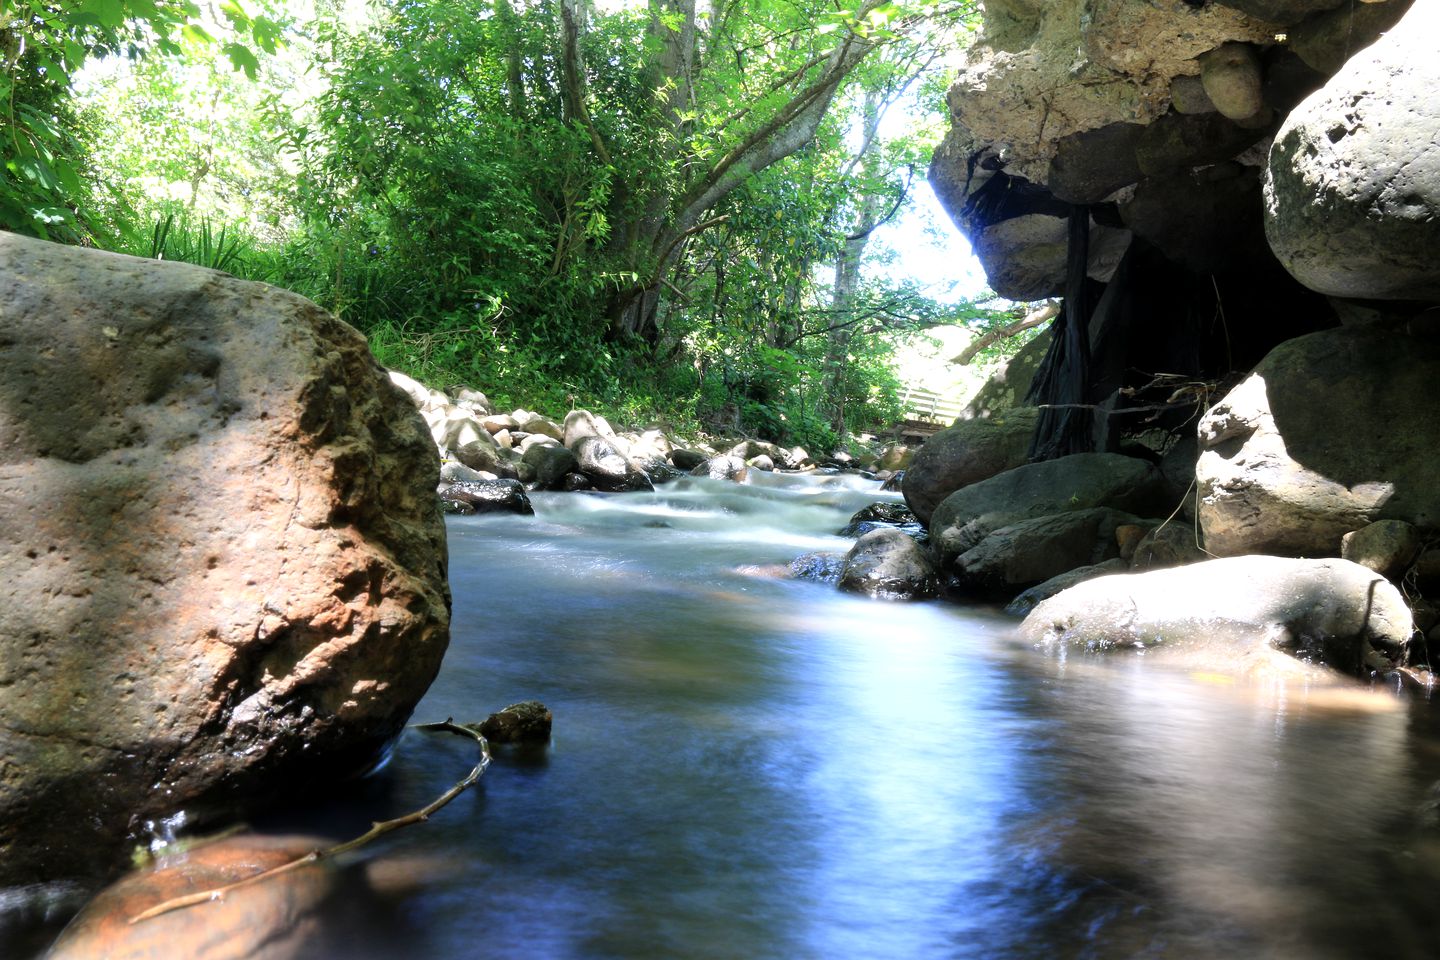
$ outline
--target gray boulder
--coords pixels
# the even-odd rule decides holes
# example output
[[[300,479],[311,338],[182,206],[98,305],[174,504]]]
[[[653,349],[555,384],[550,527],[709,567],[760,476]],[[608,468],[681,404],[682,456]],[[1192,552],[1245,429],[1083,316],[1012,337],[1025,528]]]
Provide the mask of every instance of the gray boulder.
[[[357,773],[397,735],[438,669],[449,638],[445,530],[435,495],[440,466],[435,446],[414,404],[374,361],[361,334],[298,295],[190,265],[113,255],[0,233],[0,568],[0,887],[108,871],[135,824],[186,810],[194,823]]]
[[[578,460],[568,448],[555,444],[549,445],[534,445],[525,451],[522,462],[529,465],[534,471],[534,482],[542,489],[549,490],[559,488],[563,483],[565,475],[578,469]]]
[[[944,566],[974,547],[995,530],[1025,520],[1100,507],[1111,507],[1140,517],[1165,516],[1172,507],[1162,474],[1154,465],[1146,461],[1117,454],[1087,453],[1022,466],[963,488],[948,496],[933,513],[929,527],[933,549]]]
[[[1030,444],[1038,417],[1036,408],[1019,408],[989,418],[961,421],[930,438],[916,453],[904,476],[901,487],[905,500],[920,521],[928,524],[937,506],[955,491],[1026,463]]]
[[[582,436],[571,448],[577,460],[580,472],[590,479],[598,490],[610,492],[653,490],[653,484],[643,470],[626,456],[609,440],[601,436]]]
[[[975,546],[956,557],[944,569],[951,578],[951,587],[960,593],[989,599],[1008,600],[1024,589],[1075,569],[1118,558],[1119,550],[1115,535],[1117,526],[1136,523],[1137,517],[1104,507],[1072,511],[1018,521],[990,532]]]
[[[915,600],[932,598],[938,594],[938,578],[929,557],[913,538],[894,528],[880,528],[861,536],[845,556],[838,586],[842,591],[860,593],[877,599],[896,600]]]
[[[1436,38],[1440,33],[1440,5],[1426,1],[1414,5],[1396,27],[1363,52],[1354,55],[1334,77],[1287,116],[1270,153],[1265,190],[1267,239],[1279,260],[1303,285],[1330,296],[1410,300],[1440,300],[1440,272],[1435,269],[1440,240],[1440,110],[1435,107],[1435,91],[1440,85],[1440,56],[1436,56]]]
[[[1099,651],[1121,648],[1145,650],[1155,646],[1195,665],[1250,669],[1287,668],[1274,657],[1280,654],[1329,665],[1349,673],[1404,663],[1414,624],[1400,591],[1372,571],[1344,560],[1304,560],[1262,556],[1248,556],[1209,561],[1183,567],[1088,580],[1038,604],[1021,625],[1019,634],[1031,643],[1068,645]]]
[[[1202,451],[1196,469],[1200,500],[1199,511],[1206,549],[1221,557],[1256,552],[1292,556],[1336,556],[1344,535],[1379,519],[1398,519],[1429,530],[1440,526],[1440,484],[1434,483],[1436,450],[1440,450],[1440,418],[1431,414],[1435,384],[1440,381],[1440,342],[1366,328],[1341,327],[1286,341],[1269,353],[1252,374],[1203,417],[1198,428]]]

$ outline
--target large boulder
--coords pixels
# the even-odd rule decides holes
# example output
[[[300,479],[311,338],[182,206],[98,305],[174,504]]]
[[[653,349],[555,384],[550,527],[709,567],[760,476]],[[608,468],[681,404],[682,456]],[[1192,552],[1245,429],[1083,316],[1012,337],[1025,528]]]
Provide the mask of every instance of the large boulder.
[[[413,403],[376,364],[359,333],[300,296],[201,268],[101,253],[0,234],[0,689],[0,886],[107,870],[133,826],[184,809],[192,821],[362,770],[396,737],[437,671],[449,637],[445,531],[435,494],[440,461]]]
[[[972,549],[995,530],[1026,520],[1106,506],[1141,517],[1164,515],[1172,508],[1162,475],[1154,465],[1146,461],[1117,454],[1087,453],[1022,466],[960,489],[945,499],[932,515],[930,525],[931,543],[943,565]]]
[[[894,528],[878,528],[860,537],[845,556],[839,580],[839,587],[842,591],[860,593],[877,599],[898,600],[916,600],[934,597],[938,590],[938,578],[927,554],[910,536]]]
[[[1436,450],[1440,450],[1440,418],[1430,414],[1435,384],[1440,381],[1440,341],[1365,328],[1343,327],[1287,341],[1271,352],[1245,380],[1204,416],[1199,427],[1202,452],[1196,467],[1205,548],[1220,557],[1254,552],[1296,556],[1333,556],[1340,553],[1342,536],[1379,519],[1397,519],[1428,529],[1440,528],[1440,486],[1435,483]]]
[[[1019,408],[984,419],[961,420],[930,438],[916,453],[901,483],[902,492],[908,505],[920,521],[928,524],[936,507],[955,491],[1026,463],[1039,411],[1031,408]]]
[[[1200,664],[1248,669],[1275,666],[1274,652],[1328,664],[1350,673],[1403,663],[1414,627],[1411,614],[1397,588],[1370,570],[1345,560],[1302,560],[1262,556],[1210,560],[1182,567],[1090,579],[1038,604],[1021,625],[1021,637],[1033,643],[1072,645],[1094,650],[1162,648]]]
[[[1436,36],[1440,34],[1440,4],[1420,1],[1381,39],[1349,60],[1337,74],[1287,116],[1270,153],[1265,189],[1267,238],[1277,257],[1303,285],[1327,295],[1360,298],[1415,300],[1440,300],[1440,271],[1435,270],[1440,243],[1440,114],[1434,95],[1440,84],[1440,56],[1436,56]]]

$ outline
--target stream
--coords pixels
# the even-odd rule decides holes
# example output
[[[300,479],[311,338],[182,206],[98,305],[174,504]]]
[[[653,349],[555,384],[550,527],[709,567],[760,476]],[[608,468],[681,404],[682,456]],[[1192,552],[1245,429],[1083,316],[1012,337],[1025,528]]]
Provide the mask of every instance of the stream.
[[[841,595],[831,586],[777,578],[760,569],[814,550],[844,551],[849,543],[834,534],[860,506],[897,497],[858,477],[759,475],[744,486],[688,478],[646,495],[537,494],[535,517],[486,516],[449,519],[454,632],[444,669],[414,719],[476,721],[514,700],[540,699],[555,713],[553,743],[543,752],[498,754],[480,783],[425,823],[386,837],[371,858],[391,865],[391,885],[333,919],[336,956],[386,958],[1060,958],[1434,958],[1440,935],[1440,729],[1433,704],[1380,689],[1265,684],[1174,670],[1136,656],[1062,656],[1025,647],[1009,635],[1014,621],[990,610],[942,603],[894,604]],[[268,826],[345,835],[422,806],[459,779],[475,761],[474,745],[461,738],[408,731],[385,768],[338,801]]]

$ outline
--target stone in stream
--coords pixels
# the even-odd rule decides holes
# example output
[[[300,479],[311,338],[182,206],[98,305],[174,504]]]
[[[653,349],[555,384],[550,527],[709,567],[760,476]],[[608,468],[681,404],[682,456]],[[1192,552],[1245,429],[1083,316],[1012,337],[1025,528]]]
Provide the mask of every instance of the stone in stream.
[[[645,472],[621,451],[612,440],[598,435],[586,435],[580,437],[570,448],[577,459],[579,472],[588,477],[597,489],[608,492],[637,491],[653,491],[654,485]],[[567,437],[571,431],[567,425]]]
[[[916,600],[933,598],[938,594],[939,580],[929,557],[913,538],[893,527],[883,527],[862,535],[844,558],[838,584],[841,591],[865,594],[873,598],[891,600]]]
[[[944,499],[957,490],[1026,463],[1039,412],[1033,408],[1010,411],[990,418],[962,421],[930,438],[916,453],[904,474],[901,486],[906,502],[921,522],[929,524],[934,511]]]
[[[1091,651],[1156,649],[1189,665],[1252,672],[1300,672],[1299,660],[1322,663],[1347,673],[1384,669],[1405,664],[1415,623],[1400,591],[1373,571],[1345,560],[1315,560],[1249,556],[1213,560],[1181,567],[1089,579],[1042,602],[1031,611],[1020,627],[1020,635],[1031,643],[1080,647]]]
[[[837,531],[837,535],[857,538],[877,529],[888,528],[897,529],[914,539],[922,545],[928,543],[928,533],[915,516],[905,505],[886,501],[875,503],[856,512],[845,527]]]
[[[493,744],[546,744],[551,736],[553,717],[551,711],[538,701],[523,701],[505,707],[489,716],[479,727],[480,733]]]
[[[450,504],[458,504],[461,508],[451,511],[464,514],[506,512],[522,515],[533,515],[534,509],[520,481],[513,479],[497,479],[471,482],[457,482],[442,486],[439,496],[448,509]]]
[[[186,809],[193,823],[360,772],[375,761],[434,678],[449,639],[446,531],[435,493],[440,468],[435,446],[414,405],[371,356],[362,335],[296,294],[185,264],[127,257],[0,234],[0,640],[0,886],[97,875],[112,868],[133,825]]]
[[[735,455],[723,455],[710,458],[690,470],[690,475],[740,483],[744,483],[748,476],[748,467],[744,460]]]

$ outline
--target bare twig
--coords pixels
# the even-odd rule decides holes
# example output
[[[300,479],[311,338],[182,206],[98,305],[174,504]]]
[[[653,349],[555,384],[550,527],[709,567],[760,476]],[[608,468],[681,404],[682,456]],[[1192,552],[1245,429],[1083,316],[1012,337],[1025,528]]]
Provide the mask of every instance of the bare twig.
[[[382,836],[400,828],[424,821],[477,782],[492,760],[485,736],[469,726],[454,723],[452,718],[439,723],[419,724],[415,728],[429,731],[444,730],[476,740],[480,746],[481,759],[469,774],[425,807],[394,819],[372,823],[370,829],[360,836],[330,847],[313,851],[286,863],[223,886],[170,899],[148,909],[130,919],[129,923],[133,924],[177,910],[202,903],[223,900],[228,893],[352,851]]]

